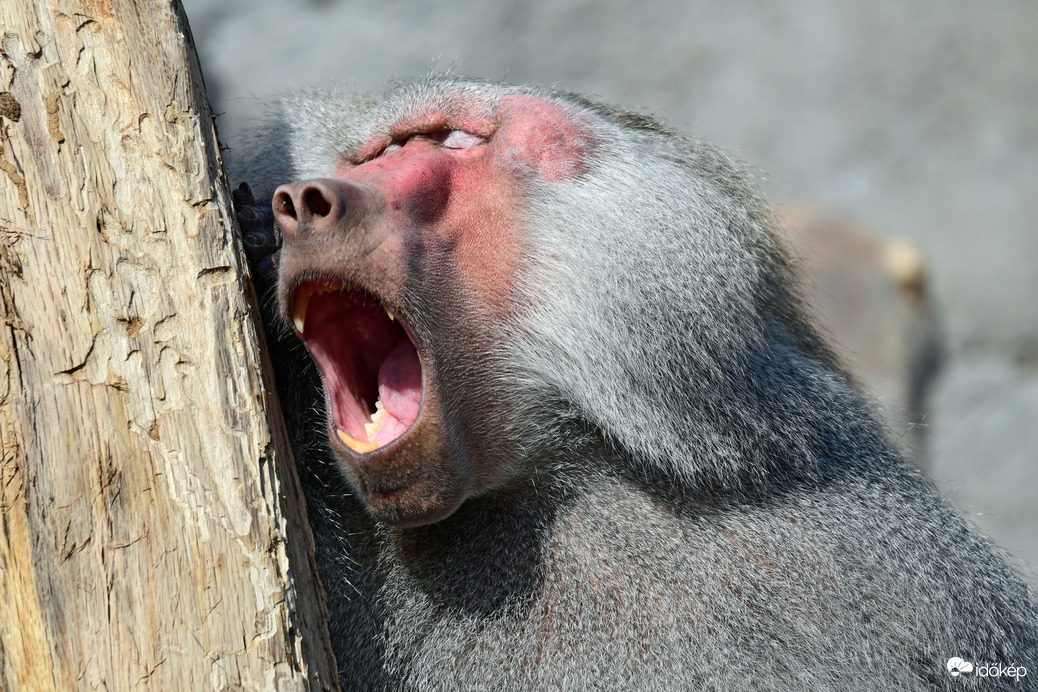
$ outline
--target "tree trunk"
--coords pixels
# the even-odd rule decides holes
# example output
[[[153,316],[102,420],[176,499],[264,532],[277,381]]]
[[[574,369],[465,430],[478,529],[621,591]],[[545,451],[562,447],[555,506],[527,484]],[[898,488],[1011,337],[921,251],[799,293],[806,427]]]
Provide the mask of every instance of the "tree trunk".
[[[2,0],[0,14],[0,364],[0,688],[7,690],[118,690],[331,689],[337,686],[304,508],[255,318],[255,303],[232,226],[233,217],[211,114],[187,24],[179,3],[154,0]]]

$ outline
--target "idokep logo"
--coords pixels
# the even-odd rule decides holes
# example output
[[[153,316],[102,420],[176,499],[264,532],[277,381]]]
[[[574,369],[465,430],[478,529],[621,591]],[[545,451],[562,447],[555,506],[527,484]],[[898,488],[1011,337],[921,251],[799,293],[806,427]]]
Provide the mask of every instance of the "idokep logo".
[[[953,677],[971,673],[977,677],[984,678],[996,678],[1007,677],[1015,679],[1017,682],[1028,674],[1026,667],[1013,664],[1008,666],[998,663],[984,663],[974,664],[959,657],[952,657],[947,661],[946,666],[949,674]]]

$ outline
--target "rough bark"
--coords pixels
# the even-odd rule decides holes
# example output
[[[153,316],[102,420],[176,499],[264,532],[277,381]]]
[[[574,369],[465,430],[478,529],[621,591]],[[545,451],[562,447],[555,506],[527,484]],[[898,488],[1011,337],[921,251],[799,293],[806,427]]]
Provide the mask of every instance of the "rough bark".
[[[185,17],[178,3],[155,0],[3,0],[0,11],[0,394],[0,688],[11,690],[333,689],[334,671],[303,506],[256,324],[254,305],[237,241],[213,123]]]

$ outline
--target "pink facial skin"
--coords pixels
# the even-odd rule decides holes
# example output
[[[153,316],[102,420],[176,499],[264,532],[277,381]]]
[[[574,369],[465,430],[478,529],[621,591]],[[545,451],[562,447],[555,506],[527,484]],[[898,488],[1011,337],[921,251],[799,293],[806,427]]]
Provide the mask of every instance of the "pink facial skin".
[[[575,112],[562,105],[531,96],[517,95],[504,98],[495,114],[477,112],[483,105],[474,103],[467,110],[464,103],[452,110],[463,115],[450,117],[436,110],[394,124],[389,136],[376,138],[360,149],[359,156],[365,163],[344,166],[335,174],[342,180],[373,185],[389,203],[389,213],[399,229],[416,228],[425,236],[453,249],[453,259],[468,290],[490,304],[498,305],[510,291],[517,261],[522,255],[524,240],[518,214],[523,195],[521,176],[533,175],[549,182],[560,182],[580,176],[595,144]],[[476,136],[458,148],[447,148],[437,141],[453,130]],[[405,236],[399,233],[394,242],[402,242]]]

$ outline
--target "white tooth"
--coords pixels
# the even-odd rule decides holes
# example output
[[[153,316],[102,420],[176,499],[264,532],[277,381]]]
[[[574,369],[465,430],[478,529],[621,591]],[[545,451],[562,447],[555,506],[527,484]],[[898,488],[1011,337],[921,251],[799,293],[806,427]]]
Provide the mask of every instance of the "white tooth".
[[[391,321],[395,321],[395,317],[393,313],[387,308],[384,308],[388,316]]]
[[[376,412],[371,415],[371,421],[375,423],[379,423],[387,416],[387,412],[379,400],[377,403],[377,408]]]
[[[381,427],[381,423],[372,422],[364,425],[368,441],[370,442],[373,441],[375,436]]]
[[[292,317],[295,328],[301,335],[304,331],[305,322],[308,305],[311,297],[311,292],[309,288],[304,285],[296,289],[294,296],[294,303]]]
[[[369,441],[373,441],[375,436],[382,426],[382,422],[388,414],[379,398],[376,402],[376,412],[372,414],[370,423],[365,424],[365,428],[367,435]]]

